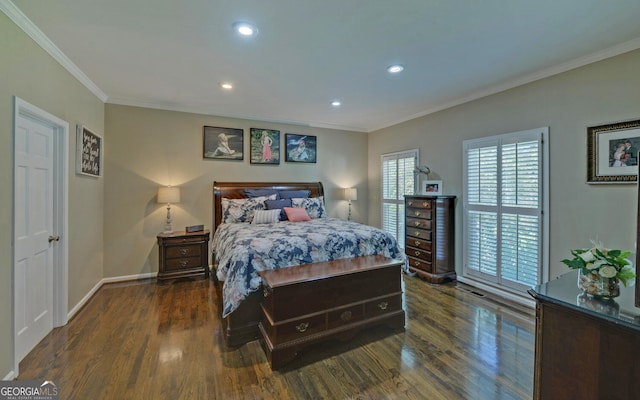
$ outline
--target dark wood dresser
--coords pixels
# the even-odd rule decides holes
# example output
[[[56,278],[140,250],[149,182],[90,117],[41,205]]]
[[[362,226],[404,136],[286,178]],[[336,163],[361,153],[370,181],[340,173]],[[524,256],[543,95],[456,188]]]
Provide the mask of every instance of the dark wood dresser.
[[[575,399],[586,400],[609,399],[640,399],[640,308],[635,307],[635,288],[620,286],[620,297],[607,301],[597,299],[583,293],[577,287],[578,271],[573,271],[528,291],[536,300],[536,328],[534,382],[534,399]]]
[[[159,269],[157,277],[158,281],[165,281],[180,278],[187,278],[198,277],[209,278],[208,251],[208,244],[210,234],[208,230],[201,231],[192,233],[178,232],[174,232],[168,234],[162,233],[157,236],[159,252]]]
[[[405,253],[408,257],[409,269],[431,283],[441,283],[446,280],[456,280],[455,263],[455,196],[433,196],[407,195],[405,199]]]
[[[258,326],[262,336],[262,345],[273,370],[278,369],[293,359],[300,349],[310,344],[330,338],[348,339],[365,327],[378,324],[386,324],[396,329],[404,329],[405,315],[402,305],[401,272],[402,260],[394,260],[381,256],[364,256],[259,272],[264,282],[264,297],[261,304],[262,319]]]

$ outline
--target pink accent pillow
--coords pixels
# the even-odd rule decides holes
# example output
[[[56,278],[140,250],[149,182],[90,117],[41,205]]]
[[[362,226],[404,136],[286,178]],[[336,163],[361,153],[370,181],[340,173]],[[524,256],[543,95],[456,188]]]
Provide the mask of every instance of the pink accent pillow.
[[[296,208],[284,207],[284,210],[287,216],[287,219],[292,222],[310,221],[311,219],[307,212],[304,208]]]

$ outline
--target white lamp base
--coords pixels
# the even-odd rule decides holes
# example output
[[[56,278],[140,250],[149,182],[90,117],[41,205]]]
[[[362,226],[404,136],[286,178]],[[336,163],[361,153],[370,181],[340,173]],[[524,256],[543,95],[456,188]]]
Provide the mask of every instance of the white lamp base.
[[[172,225],[171,224],[172,220],[170,212],[170,204],[167,204],[167,217],[164,233],[166,234],[173,233]]]

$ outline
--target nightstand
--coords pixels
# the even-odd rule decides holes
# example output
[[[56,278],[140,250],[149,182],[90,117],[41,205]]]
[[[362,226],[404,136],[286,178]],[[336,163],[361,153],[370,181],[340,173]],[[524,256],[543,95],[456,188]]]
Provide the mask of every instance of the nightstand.
[[[158,281],[165,281],[180,278],[209,277],[208,252],[209,230],[189,233],[184,232],[160,233],[157,237],[159,252],[159,268],[157,278]]]

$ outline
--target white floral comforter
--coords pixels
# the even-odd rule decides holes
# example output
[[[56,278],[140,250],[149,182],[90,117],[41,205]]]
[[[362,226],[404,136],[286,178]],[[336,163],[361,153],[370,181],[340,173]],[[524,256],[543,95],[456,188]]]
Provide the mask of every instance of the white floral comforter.
[[[380,229],[365,225],[333,218],[320,218],[305,222],[293,222],[285,221],[269,224],[255,224],[243,223],[221,224],[217,229],[213,237],[212,246],[217,262],[217,278],[223,282],[223,318],[232,313],[248,295],[258,289],[262,282],[258,275],[259,271],[337,259],[380,254],[391,258],[400,259],[404,257],[395,239],[388,233]]]

